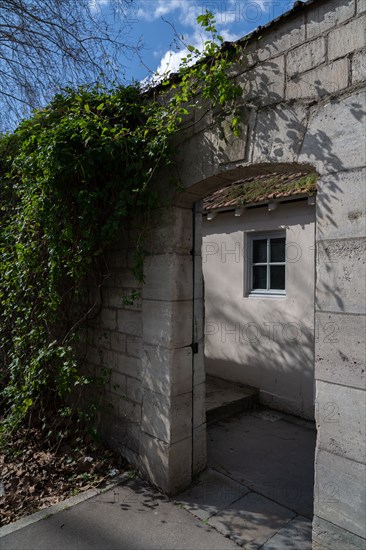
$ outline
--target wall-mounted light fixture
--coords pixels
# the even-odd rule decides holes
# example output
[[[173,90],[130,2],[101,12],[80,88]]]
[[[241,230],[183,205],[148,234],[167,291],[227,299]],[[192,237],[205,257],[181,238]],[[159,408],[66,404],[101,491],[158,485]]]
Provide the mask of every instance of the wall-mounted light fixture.
[[[272,203],[269,203],[268,206],[268,211],[271,212],[277,209],[280,203],[276,202]]]
[[[309,197],[308,198],[308,205],[313,206],[316,204],[316,198],[315,196],[311,196]]]
[[[239,217],[240,216],[246,211],[246,208],[244,207],[239,207],[235,209],[235,216]]]
[[[213,211],[211,213],[210,211],[207,215],[207,219],[208,221],[212,220],[217,216],[217,212]]]

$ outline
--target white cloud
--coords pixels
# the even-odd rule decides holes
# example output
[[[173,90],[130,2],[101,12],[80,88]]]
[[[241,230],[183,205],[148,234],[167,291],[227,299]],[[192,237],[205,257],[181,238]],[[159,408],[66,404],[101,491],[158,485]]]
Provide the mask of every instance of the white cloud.
[[[95,12],[96,11],[100,10],[110,2],[110,0],[89,0],[89,4],[91,11]]]
[[[234,33],[232,32],[228,29],[223,29],[221,30],[220,31],[220,35],[223,37],[224,41],[231,42],[233,42],[240,39],[243,36],[242,33]]]
[[[162,17],[166,17],[173,13],[176,19],[182,24],[192,26],[196,26],[196,18],[201,12],[200,6],[196,1],[188,0],[157,0],[153,1],[149,0],[142,0],[141,6],[137,13],[137,16],[150,22]]]

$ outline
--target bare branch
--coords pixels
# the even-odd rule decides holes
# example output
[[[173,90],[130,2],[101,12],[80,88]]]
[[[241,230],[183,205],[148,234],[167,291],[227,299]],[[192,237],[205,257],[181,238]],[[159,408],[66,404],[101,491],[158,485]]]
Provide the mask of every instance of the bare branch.
[[[66,85],[72,83],[80,85],[90,83],[102,78],[105,82],[120,81],[121,55],[128,56],[137,52],[140,44],[130,44],[128,35],[132,25],[131,16],[135,0],[109,0],[108,5],[99,3],[98,0],[0,0],[0,97],[3,105],[0,111],[0,124],[3,129],[8,129],[18,119],[20,114],[24,117],[24,105],[27,105],[29,111],[44,104],[52,95]]]

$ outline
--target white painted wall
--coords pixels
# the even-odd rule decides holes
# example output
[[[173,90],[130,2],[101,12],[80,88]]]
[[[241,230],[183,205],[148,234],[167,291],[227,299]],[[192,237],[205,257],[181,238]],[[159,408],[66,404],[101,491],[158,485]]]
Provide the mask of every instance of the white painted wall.
[[[205,289],[205,361],[207,374],[260,388],[260,401],[272,407],[308,418],[314,418],[314,308],[315,256],[314,252],[315,206],[307,206],[307,201],[281,204],[278,209],[269,213],[266,207],[250,209],[240,217],[235,217],[233,212],[221,213],[213,220],[208,221],[204,215],[202,231],[203,237],[202,254]],[[265,231],[286,229],[287,260],[286,265],[286,296],[281,298],[245,296],[245,276],[246,270],[245,233],[255,231]]]

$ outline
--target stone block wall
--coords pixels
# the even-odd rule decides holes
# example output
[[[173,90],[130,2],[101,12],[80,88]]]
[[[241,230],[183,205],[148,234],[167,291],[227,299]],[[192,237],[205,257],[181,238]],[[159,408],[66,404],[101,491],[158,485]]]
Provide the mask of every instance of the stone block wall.
[[[192,205],[225,184],[243,177],[273,171],[315,168],[319,175],[316,222],[317,265],[315,307],[317,403],[316,414],[318,433],[316,463],[314,546],[330,548],[362,548],[365,540],[365,523],[360,511],[364,509],[365,463],[364,404],[365,400],[364,353],[365,201],[365,36],[366,5],[364,0],[315,0],[296,8],[292,12],[250,38],[241,61],[234,66],[232,74],[245,93],[239,101],[242,135],[238,138],[228,132],[229,122],[222,113],[197,111],[179,140],[178,176],[185,191],[175,198],[174,207],[162,214],[151,235],[142,300],[131,308],[120,303],[120,292],[129,287],[128,259],[117,245],[113,256],[114,270],[103,291],[101,315],[90,325],[88,358],[92,367],[106,366],[112,369],[111,383],[105,393],[114,405],[114,418],[103,417],[102,427],[111,444],[134,463],[155,483],[170,493],[190,483],[193,473],[205,465],[205,427],[202,405],[204,393],[204,375],[202,345],[194,355],[191,344],[203,337],[203,318],[198,255],[193,255]],[[157,176],[158,188],[169,187],[170,175],[164,170]]]
[[[299,7],[286,17],[254,34],[246,45],[241,62],[233,67],[231,75],[244,92],[238,103],[241,114],[242,137],[235,138],[227,133],[225,117],[217,113],[208,113],[200,123],[191,130],[192,136],[181,144],[179,172],[186,189],[185,199],[200,198],[233,181],[265,172],[286,170],[309,166],[315,168],[319,175],[316,214],[315,354],[317,445],[315,468],[316,478],[314,508],[314,546],[330,548],[364,548],[366,535],[365,508],[365,388],[365,287],[366,265],[365,169],[366,161],[365,133],[366,123],[366,5],[364,0],[327,0],[314,2]],[[197,123],[203,114],[197,112]]]

